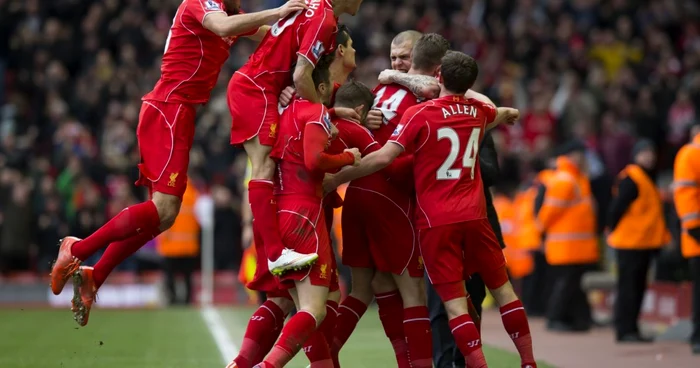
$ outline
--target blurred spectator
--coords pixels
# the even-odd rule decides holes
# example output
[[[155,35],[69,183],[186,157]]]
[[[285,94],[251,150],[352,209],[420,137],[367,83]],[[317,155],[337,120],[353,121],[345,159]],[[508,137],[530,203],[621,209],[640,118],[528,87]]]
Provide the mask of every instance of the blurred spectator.
[[[573,137],[586,142],[595,196],[599,201],[609,196],[610,179],[624,163],[637,137],[651,138],[660,153],[659,172],[671,169],[675,152],[687,139],[687,126],[700,117],[700,4],[694,0],[548,0],[433,0],[427,1],[365,0],[357,16],[342,19],[351,29],[359,65],[353,77],[374,86],[378,72],[389,67],[389,43],[396,33],[408,29],[443,33],[452,43],[453,48],[471,54],[478,60],[482,71],[475,87],[498,103],[519,108],[524,112],[521,126],[494,134],[502,160],[522,169],[519,177],[509,174],[509,181],[528,177],[532,161],[545,158],[558,143]],[[160,60],[173,16],[181,0],[144,1],[122,0],[67,0],[47,2],[36,0],[0,0],[0,235],[0,250],[21,253],[25,267],[42,267],[54,250],[50,237],[76,231],[76,237],[112,217],[117,210],[144,197],[145,193],[131,184],[137,179],[139,152],[134,142],[141,96],[150,90],[159,76]],[[215,239],[217,268],[233,268],[240,262],[240,184],[246,162],[227,144],[230,124],[224,89],[233,70],[244,64],[255,44],[244,39],[236,44],[208,105],[200,109],[191,168],[209,185],[216,204]],[[7,220],[23,222],[10,208],[26,208],[30,222],[26,244],[18,244],[20,226],[7,226]],[[278,5],[282,0],[252,0],[244,2],[245,11],[253,11]]]

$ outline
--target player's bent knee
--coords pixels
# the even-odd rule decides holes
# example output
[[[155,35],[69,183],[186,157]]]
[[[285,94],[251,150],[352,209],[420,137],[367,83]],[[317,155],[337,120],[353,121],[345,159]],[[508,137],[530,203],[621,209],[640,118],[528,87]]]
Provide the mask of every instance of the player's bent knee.
[[[513,288],[512,284],[508,280],[502,285],[495,289],[489,289],[492,295],[499,306],[503,306],[513,302],[519,299]]]
[[[423,278],[417,278],[411,277],[406,273],[398,277],[397,283],[403,302],[404,309],[405,308],[420,306],[425,306],[427,302]]]
[[[256,137],[244,143],[244,148],[251,162],[251,177],[254,179],[265,179],[269,180],[273,177],[276,166],[275,162],[269,156],[271,151],[271,147],[262,145],[257,137]]]
[[[294,303],[291,299],[279,297],[275,297],[273,298],[269,298],[268,300],[275,304],[282,310],[286,317],[292,310],[294,307]]]
[[[455,298],[444,302],[445,309],[449,320],[453,319],[460,316],[468,314],[469,312],[467,301],[466,297],[458,297],[460,298]]]
[[[171,227],[180,211],[181,201],[177,196],[158,192],[154,193],[152,201],[156,207],[160,221],[160,230],[165,231]]]
[[[391,274],[381,272],[377,272],[374,276],[371,283],[372,289],[375,294],[385,293],[397,290],[397,287],[391,275]]]

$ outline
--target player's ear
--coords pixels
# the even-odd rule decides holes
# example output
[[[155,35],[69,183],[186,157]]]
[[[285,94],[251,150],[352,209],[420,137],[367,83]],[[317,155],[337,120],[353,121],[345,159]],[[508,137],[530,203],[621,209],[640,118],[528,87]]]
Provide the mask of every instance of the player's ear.
[[[342,45],[338,45],[337,48],[337,54],[340,58],[341,57],[344,55],[344,51],[345,47]]]
[[[438,79],[438,83],[443,84],[443,80],[442,75],[440,70],[438,69],[436,73],[437,73],[436,78]]]
[[[441,75],[441,65],[437,67],[435,71],[435,77],[438,77],[438,79]],[[440,81],[441,82],[442,82],[441,78]]]
[[[362,104],[358,106],[353,109],[358,113],[358,115],[362,117],[363,121],[366,114],[365,113],[365,106],[366,105]]]

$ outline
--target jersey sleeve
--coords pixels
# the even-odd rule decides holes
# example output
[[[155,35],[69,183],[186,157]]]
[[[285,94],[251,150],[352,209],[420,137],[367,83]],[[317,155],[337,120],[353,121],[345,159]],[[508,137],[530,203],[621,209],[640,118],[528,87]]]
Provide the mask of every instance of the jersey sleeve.
[[[218,0],[185,0],[188,2],[187,7],[191,14],[196,18],[198,22],[203,23],[205,17],[212,13],[226,13],[223,9],[223,4]]]
[[[330,138],[332,128],[331,127],[332,123],[327,109],[323,105],[319,104],[316,104],[306,110],[304,120],[308,124],[315,124],[321,126],[325,130]]]
[[[302,38],[299,45],[299,50],[297,54],[307,59],[311,64],[315,66],[321,56],[332,48],[332,44],[333,36],[336,30],[337,25],[333,16],[324,11],[323,15],[314,17],[304,28]]]
[[[482,103],[482,109],[486,115],[486,124],[489,124],[495,121],[497,113],[496,107],[493,105],[486,103]]]
[[[421,148],[423,142],[418,142],[421,131],[425,125],[424,120],[419,117],[424,108],[416,106],[416,108],[409,108],[403,116],[401,120],[392,134],[389,141],[399,145],[408,153],[412,153]]]
[[[312,123],[307,123],[304,129],[304,139],[303,143],[304,153],[304,162],[307,169],[314,171],[320,171],[327,172],[339,169],[354,162],[354,158],[353,154],[349,152],[345,152],[335,155],[328,154],[324,152],[329,138],[324,129],[318,124]]]

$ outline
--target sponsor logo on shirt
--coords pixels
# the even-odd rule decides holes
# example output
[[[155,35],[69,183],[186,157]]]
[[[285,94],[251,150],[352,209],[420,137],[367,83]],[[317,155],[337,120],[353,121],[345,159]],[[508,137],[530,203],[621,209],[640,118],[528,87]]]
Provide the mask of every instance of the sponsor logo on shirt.
[[[209,11],[217,11],[222,10],[219,4],[212,0],[206,0],[205,5],[205,9]]]
[[[322,55],[325,50],[325,48],[322,41],[318,40],[314,45],[311,50],[314,57],[318,59]]]
[[[400,134],[400,133],[404,127],[404,124],[400,124],[399,123],[392,134],[392,136],[396,136]]]

